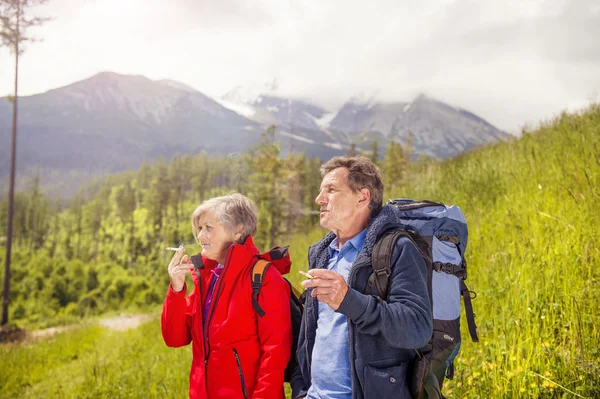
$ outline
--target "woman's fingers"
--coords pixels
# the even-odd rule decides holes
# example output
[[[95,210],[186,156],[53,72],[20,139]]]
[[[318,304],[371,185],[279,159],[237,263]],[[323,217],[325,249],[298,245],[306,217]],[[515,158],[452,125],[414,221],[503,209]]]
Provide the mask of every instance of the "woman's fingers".
[[[171,268],[173,266],[180,264],[181,262],[180,260],[184,253],[184,247],[182,246],[180,246],[178,250],[173,256],[169,264],[169,268]]]
[[[180,264],[182,265],[177,265],[171,268],[169,271],[170,276],[177,276],[183,274],[189,273],[190,271],[190,265],[188,264]]]

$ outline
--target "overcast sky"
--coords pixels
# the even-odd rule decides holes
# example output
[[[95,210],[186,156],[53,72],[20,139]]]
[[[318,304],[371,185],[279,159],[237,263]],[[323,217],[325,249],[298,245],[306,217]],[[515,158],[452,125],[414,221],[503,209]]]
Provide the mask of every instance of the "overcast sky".
[[[278,95],[310,100],[333,111],[350,97],[358,96],[386,101],[408,101],[421,92],[450,104],[468,109],[500,128],[515,133],[524,125],[552,117],[564,109],[577,109],[600,99],[600,0],[309,0],[50,0],[38,13],[54,17],[53,21],[31,32],[45,40],[29,45],[21,61],[20,95],[34,94],[87,78],[100,71],[145,75],[153,80],[166,78],[186,83],[212,97],[221,96],[238,85],[255,87],[276,79]],[[0,50],[0,96],[12,91],[13,64],[8,51]]]

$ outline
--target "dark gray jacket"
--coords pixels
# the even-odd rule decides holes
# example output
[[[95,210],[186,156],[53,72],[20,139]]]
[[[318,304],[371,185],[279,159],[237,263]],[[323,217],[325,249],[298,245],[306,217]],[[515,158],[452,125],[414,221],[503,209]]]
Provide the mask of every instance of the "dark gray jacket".
[[[385,302],[374,296],[364,294],[368,279],[372,272],[371,255],[375,243],[382,233],[391,228],[401,226],[395,207],[386,206],[372,219],[368,227],[365,243],[353,265],[348,278],[349,290],[337,311],[348,317],[353,399],[366,399],[411,398],[408,388],[407,374],[410,364],[416,353],[414,349],[421,348],[429,342],[432,332],[432,318],[426,283],[426,265],[418,250],[411,241],[404,237],[398,240],[392,254],[392,273],[389,280],[388,298]],[[300,369],[292,382],[293,398],[304,397],[310,385],[311,362],[317,326],[318,312],[317,300],[308,295],[301,327],[297,353]],[[309,268],[326,268],[329,260],[328,246],[336,236],[331,232],[309,249]]]

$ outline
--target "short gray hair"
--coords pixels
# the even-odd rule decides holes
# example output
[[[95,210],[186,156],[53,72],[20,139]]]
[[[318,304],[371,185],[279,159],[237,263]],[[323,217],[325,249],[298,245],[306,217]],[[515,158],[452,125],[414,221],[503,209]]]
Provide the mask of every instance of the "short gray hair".
[[[244,195],[238,193],[212,198],[205,201],[194,210],[191,220],[194,236],[196,240],[201,229],[198,223],[206,213],[211,213],[227,231],[233,234],[238,226],[242,227],[241,236],[237,243],[243,243],[247,237],[255,233],[257,229],[258,218],[257,217],[257,208],[254,202]]]
[[[379,212],[382,208],[384,187],[379,167],[368,158],[363,156],[348,157],[346,156],[336,156],[321,166],[320,170],[322,177],[334,170],[341,167],[348,168],[348,173],[346,182],[352,191],[356,193],[363,188],[367,188],[370,192],[371,198],[369,206],[373,215]]]

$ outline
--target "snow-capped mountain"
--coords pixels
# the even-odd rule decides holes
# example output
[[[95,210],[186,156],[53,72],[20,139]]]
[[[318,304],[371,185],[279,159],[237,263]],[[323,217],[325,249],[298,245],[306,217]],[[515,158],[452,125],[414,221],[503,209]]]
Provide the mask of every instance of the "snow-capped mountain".
[[[330,129],[343,131],[356,138],[359,134],[368,138],[368,133],[379,133],[389,140],[393,139],[405,144],[407,140],[408,132],[412,132],[414,139],[414,150],[416,154],[424,154],[434,158],[446,158],[456,155],[473,147],[506,139],[511,136],[496,128],[481,118],[463,109],[453,107],[424,95],[419,95],[414,101],[405,103],[363,103],[349,102],[343,105],[329,125]]]
[[[154,81],[142,76],[130,76],[106,72],[79,82],[43,93],[19,98],[19,120],[18,165],[24,168],[33,165],[62,170],[83,169],[90,171],[110,172],[139,167],[142,161],[151,160],[158,156],[170,157],[177,153],[198,152],[202,150],[219,153],[244,150],[260,138],[261,128],[258,124],[224,107],[195,89],[174,81]],[[9,149],[12,106],[6,101],[0,101],[0,147]],[[3,151],[0,155],[0,172],[7,172],[9,153]]]
[[[401,102],[389,103],[377,102],[374,96],[352,98],[335,112],[330,112],[320,107],[306,102],[282,98],[270,94],[257,96],[249,101],[237,102],[230,96],[227,104],[234,110],[240,107],[246,107],[244,115],[263,126],[276,125],[279,129],[281,135],[293,143],[320,143],[326,147],[339,151],[347,151],[353,142],[358,148],[369,149],[372,140],[377,140],[383,148],[392,139],[406,145],[409,130],[413,135],[413,148],[415,155],[423,154],[435,158],[446,158],[456,155],[473,147],[509,138],[508,134],[499,130],[481,118],[465,110],[448,105],[421,94],[411,102]]]
[[[273,81],[249,91],[238,88],[217,101],[182,83],[169,80],[154,81],[144,77],[104,72],[85,80],[39,94],[19,98],[18,167],[22,170],[39,165],[45,170],[57,171],[58,176],[76,170],[94,175],[139,167],[143,161],[150,161],[159,156],[169,158],[178,153],[196,153],[205,149],[209,154],[242,152],[258,141],[268,126],[275,125],[283,151],[303,152],[323,160],[346,153],[354,142],[358,148],[368,150],[373,139],[378,140],[382,154],[388,141],[394,139],[404,143],[409,129],[414,135],[414,152],[438,158],[450,157],[477,145],[504,139],[507,135],[471,113],[421,95],[410,103],[380,103],[371,98],[367,101],[354,99],[333,112],[310,102],[276,96],[277,82]],[[12,108],[8,101],[0,101],[0,148],[9,148]],[[0,174],[8,173],[9,151],[0,152]]]

